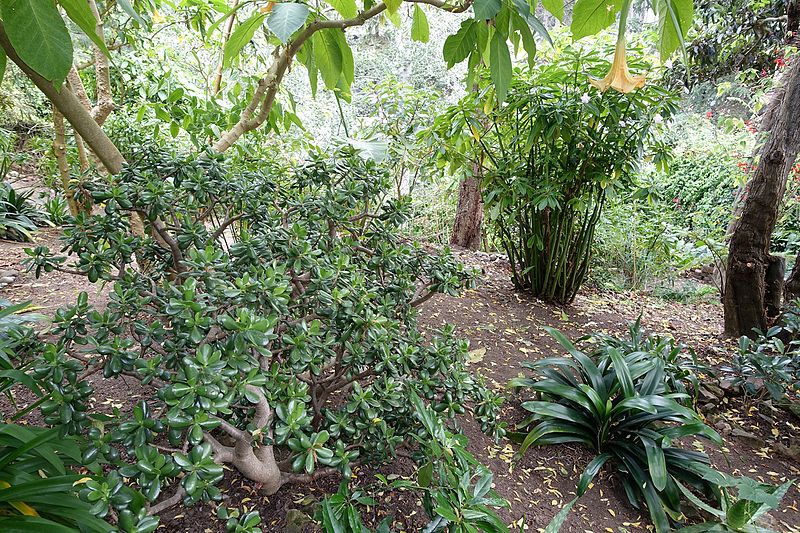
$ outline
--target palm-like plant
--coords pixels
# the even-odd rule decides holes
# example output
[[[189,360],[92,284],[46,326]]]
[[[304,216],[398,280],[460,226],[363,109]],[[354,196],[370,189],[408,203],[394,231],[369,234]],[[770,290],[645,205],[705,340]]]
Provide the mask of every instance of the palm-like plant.
[[[577,496],[581,496],[606,462],[614,461],[630,503],[638,508],[642,501],[646,504],[657,532],[670,531],[670,520],[677,521],[682,518],[680,482],[711,495],[711,483],[703,478],[700,465],[708,465],[706,454],[677,447],[674,442],[682,437],[701,436],[721,445],[720,436],[701,421],[695,412],[679,403],[687,395],[668,389],[663,359],[645,351],[637,351],[624,354],[616,347],[605,344],[589,355],[579,350],[560,332],[548,327],[548,332],[568,351],[571,357],[548,358],[527,364],[536,374],[536,378],[518,378],[512,381],[512,386],[531,388],[541,399],[523,402],[522,407],[534,414],[526,423],[534,424],[522,441],[521,454],[533,445],[575,442],[585,445],[599,453],[586,468],[578,485]],[[552,522],[550,531],[558,531],[575,499]]]
[[[79,447],[70,439],[59,438],[58,429],[29,428],[13,424],[0,424],[0,532],[29,532],[76,533],[80,531],[100,533],[113,531],[112,526],[94,515],[89,504],[80,500],[77,493],[90,477],[83,477],[68,470],[68,466],[79,462],[81,457]]]

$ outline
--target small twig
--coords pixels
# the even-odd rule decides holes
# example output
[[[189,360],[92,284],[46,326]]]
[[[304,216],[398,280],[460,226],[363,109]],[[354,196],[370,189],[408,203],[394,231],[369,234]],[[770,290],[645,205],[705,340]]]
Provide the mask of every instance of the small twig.
[[[185,491],[183,487],[179,486],[174,494],[169,498],[149,508],[148,513],[150,515],[156,515],[164,511],[169,508],[178,504],[182,499],[185,494]]]

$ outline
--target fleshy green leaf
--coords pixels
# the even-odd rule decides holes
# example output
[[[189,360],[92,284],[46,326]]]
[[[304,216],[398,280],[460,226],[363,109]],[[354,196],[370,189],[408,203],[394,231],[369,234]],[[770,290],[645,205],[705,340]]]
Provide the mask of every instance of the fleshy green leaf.
[[[275,4],[267,19],[267,25],[272,32],[284,43],[288,42],[293,34],[304,25],[309,13],[307,6],[299,3],[279,3]]]
[[[39,0],[2,0],[0,3],[5,30],[12,45],[22,61],[43,77],[60,87],[72,66],[73,50],[71,38],[58,10],[53,2]]]

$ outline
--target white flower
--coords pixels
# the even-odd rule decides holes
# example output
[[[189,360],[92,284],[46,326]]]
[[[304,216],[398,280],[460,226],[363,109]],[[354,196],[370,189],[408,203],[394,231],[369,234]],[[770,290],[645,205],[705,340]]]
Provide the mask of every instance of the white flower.
[[[658,113],[656,113],[653,117],[653,119],[654,123],[659,124],[663,123],[663,117]]]
[[[673,64],[672,60],[667,60],[664,64],[665,68],[670,69],[673,67]]]
[[[590,98],[588,94],[586,93],[584,93],[581,98],[581,102],[584,104],[588,104],[590,100]]]
[[[624,127],[628,126],[627,125],[626,121],[622,120],[619,121],[619,126],[624,128]]]

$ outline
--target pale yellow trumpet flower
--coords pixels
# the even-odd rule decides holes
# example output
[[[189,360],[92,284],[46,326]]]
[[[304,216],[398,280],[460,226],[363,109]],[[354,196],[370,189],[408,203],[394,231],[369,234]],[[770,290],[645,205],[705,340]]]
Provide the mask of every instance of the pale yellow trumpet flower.
[[[607,75],[601,79],[589,79],[590,83],[602,92],[612,88],[623,93],[629,93],[645,84],[645,76],[632,76],[629,70],[626,59],[626,41],[625,34],[628,14],[632,0],[624,0],[620,12],[620,18],[618,32],[618,36],[613,60],[611,68]]]
[[[612,88],[623,93],[629,93],[645,84],[645,76],[635,76],[630,74],[626,59],[626,40],[623,35],[617,42],[613,62],[610,70],[606,76],[601,79],[589,79],[590,83],[602,92]]]

